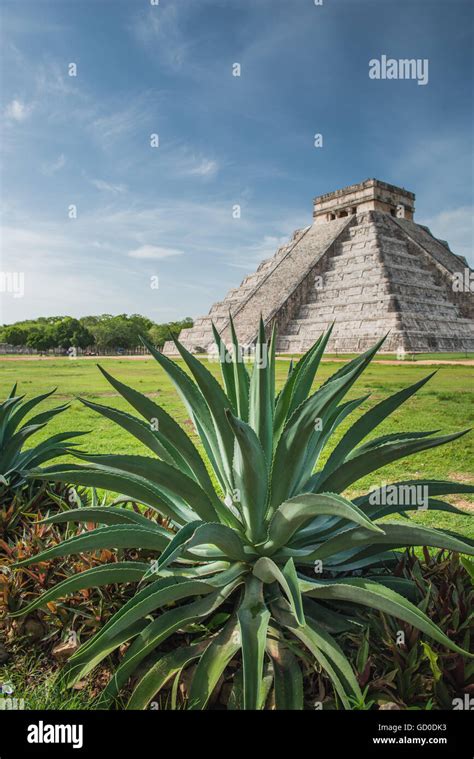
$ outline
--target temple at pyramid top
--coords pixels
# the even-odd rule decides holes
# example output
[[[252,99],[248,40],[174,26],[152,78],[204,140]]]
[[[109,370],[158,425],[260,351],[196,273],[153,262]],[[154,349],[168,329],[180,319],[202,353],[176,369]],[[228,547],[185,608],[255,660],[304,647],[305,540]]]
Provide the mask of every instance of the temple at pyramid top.
[[[213,348],[213,323],[225,344],[231,344],[229,313],[232,317],[240,343],[248,347],[255,343],[260,315],[268,332],[275,326],[278,334],[277,350],[282,353],[302,353],[312,346],[321,333],[334,325],[327,348],[329,352],[352,353],[364,351],[388,333],[381,351],[402,353],[417,352],[474,351],[474,296],[472,292],[474,276],[465,259],[451,250],[447,242],[437,239],[428,228],[414,222],[414,193],[376,179],[361,182],[314,198],[312,223],[294,232],[290,240],[211,307],[208,315],[196,319],[193,328],[181,332],[180,341],[194,353],[210,353]],[[174,344],[166,343],[164,351],[176,354]]]
[[[371,210],[388,213],[397,218],[406,218],[412,220],[414,216],[414,205],[415,197],[414,193],[376,179],[368,179],[363,182],[356,184],[319,196],[314,199],[313,217],[316,223],[326,222]]]

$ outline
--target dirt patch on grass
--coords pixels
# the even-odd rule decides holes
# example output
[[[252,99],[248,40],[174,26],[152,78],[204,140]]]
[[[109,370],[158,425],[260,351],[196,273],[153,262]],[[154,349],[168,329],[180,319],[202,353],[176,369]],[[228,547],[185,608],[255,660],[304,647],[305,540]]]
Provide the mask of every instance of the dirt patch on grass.
[[[453,472],[449,473],[449,479],[451,479],[457,482],[465,483],[469,484],[472,483],[473,478],[474,477],[470,474],[459,472]]]
[[[474,501],[469,501],[463,498],[459,497],[452,497],[451,502],[458,508],[468,513],[474,513]]]

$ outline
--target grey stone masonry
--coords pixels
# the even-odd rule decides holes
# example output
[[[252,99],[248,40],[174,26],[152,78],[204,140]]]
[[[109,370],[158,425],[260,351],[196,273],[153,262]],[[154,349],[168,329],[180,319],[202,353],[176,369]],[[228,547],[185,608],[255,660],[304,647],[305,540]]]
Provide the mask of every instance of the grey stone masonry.
[[[473,275],[464,259],[454,254],[445,242],[436,239],[429,230],[412,221],[415,196],[407,191],[375,180],[368,181],[317,198],[315,208],[319,209],[312,225],[296,232],[288,244],[280,248],[272,258],[262,262],[255,273],[248,276],[221,301],[214,304],[207,316],[197,319],[192,329],[181,332],[180,340],[192,352],[209,352],[213,346],[212,321],[224,340],[229,345],[229,311],[233,317],[239,341],[250,346],[255,340],[259,317],[263,317],[268,332],[275,322],[278,336],[277,351],[285,353],[300,353],[306,351],[323,331],[334,323],[328,352],[350,353],[363,351],[388,332],[382,351],[431,352],[474,351],[474,296],[471,290]],[[167,343],[164,352],[175,353],[174,345]],[[341,197],[348,212],[341,211]],[[405,217],[403,207],[409,211]]]

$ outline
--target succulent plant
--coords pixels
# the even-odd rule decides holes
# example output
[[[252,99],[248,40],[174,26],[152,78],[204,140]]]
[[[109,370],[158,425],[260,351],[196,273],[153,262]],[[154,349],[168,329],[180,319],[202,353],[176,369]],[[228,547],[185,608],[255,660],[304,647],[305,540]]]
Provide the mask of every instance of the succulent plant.
[[[187,708],[205,709],[223,673],[233,671],[233,688],[229,702],[241,709],[262,709],[270,697],[277,709],[301,709],[303,704],[302,660],[310,658],[330,676],[339,705],[347,709],[365,701],[356,676],[335,637],[353,625],[349,610],[359,604],[395,616],[457,653],[466,653],[410,601],[415,583],[390,573],[401,546],[432,546],[473,555],[474,549],[461,536],[413,524],[408,520],[380,520],[392,514],[418,508],[417,488],[428,488],[430,509],[458,510],[438,498],[446,494],[474,492],[474,487],[456,482],[418,480],[392,484],[392,493],[404,492],[403,507],[384,497],[383,488],[351,500],[342,493],[364,476],[399,458],[456,440],[464,431],[436,437],[430,432],[397,433],[363,440],[428,380],[429,376],[381,401],[357,418],[320,466],[321,452],[331,445],[335,429],[369,397],[343,400],[383,342],[347,363],[313,393],[313,382],[331,332],[327,331],[291,369],[282,390],[275,395],[275,331],[268,342],[261,322],[251,375],[231,323],[232,343],[227,347],[214,329],[223,387],[203,363],[174,340],[187,371],[144,341],[153,357],[172,380],[199,435],[207,463],[179,424],[153,401],[101,370],[112,386],[143,418],[85,400],[85,405],[120,425],[148,447],[153,456],[77,453],[82,463],[53,465],[30,476],[121,493],[121,502],[111,506],[71,510],[48,518],[48,522],[95,522],[101,526],[70,539],[18,564],[29,564],[57,556],[104,549],[136,548],[153,552],[153,561],[125,561],[92,568],[53,587],[18,613],[25,613],[77,589],[113,583],[139,582],[136,593],[67,663],[63,675],[70,685],[85,676],[102,660],[127,642],[128,646],[102,696],[101,705],[111,705],[131,678],[136,678],[128,708],[145,708],[167,681],[176,680],[191,665],[193,674],[187,694]],[[190,643],[169,649],[169,637],[181,630],[192,636]],[[128,508],[127,502],[141,503],[157,512],[156,521]]]
[[[24,447],[29,438],[46,426],[51,419],[68,408],[67,403],[30,416],[25,424],[24,419],[44,400],[52,395],[56,390],[31,398],[23,403],[24,397],[16,395],[17,387],[15,383],[9,396],[0,405],[0,505],[4,506],[25,487],[27,481],[25,476],[29,470],[65,454],[68,448],[74,444],[69,440],[85,433],[80,432],[65,432],[54,435],[34,446],[28,448]]]

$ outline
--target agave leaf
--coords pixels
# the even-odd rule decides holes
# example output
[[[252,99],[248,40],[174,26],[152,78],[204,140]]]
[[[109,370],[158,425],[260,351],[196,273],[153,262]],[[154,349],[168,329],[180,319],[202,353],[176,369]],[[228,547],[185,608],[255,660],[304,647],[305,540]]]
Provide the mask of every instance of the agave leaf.
[[[222,674],[232,658],[240,647],[240,635],[235,616],[232,616],[224,627],[211,641],[199,661],[192,680],[188,701],[188,709],[193,710],[204,710]]]
[[[17,562],[13,566],[17,567],[45,561],[57,557],[61,557],[83,552],[117,548],[138,548],[154,550],[161,553],[168,545],[169,539],[155,530],[128,524],[121,524],[99,528],[67,539],[61,543],[37,554]]]
[[[65,411],[70,407],[70,403],[66,403],[50,409],[36,414],[28,419],[28,425],[33,425],[46,423],[59,414]],[[19,410],[19,411],[23,409],[23,405]]]
[[[15,382],[13,386],[11,392],[10,390],[9,398],[11,398],[15,397],[17,388],[17,382]]]
[[[96,654],[102,659],[101,652],[108,650],[110,642],[116,639],[118,630],[125,630],[132,619],[137,617],[135,610],[138,604],[149,603],[149,597],[154,596],[154,602],[158,607],[165,596],[156,595],[165,591],[173,593],[177,585],[190,579],[185,576],[174,575],[159,579],[140,590],[119,609],[107,623],[71,657],[70,661],[76,668],[96,659]],[[208,594],[208,589],[214,593],[220,588],[235,581],[243,574],[245,568],[241,565],[234,565],[227,570],[220,572],[217,576],[206,579],[204,584],[195,585],[195,590]],[[183,588],[178,591],[183,593]],[[191,586],[187,585],[186,590]]]
[[[9,423],[14,408],[23,400],[24,396],[16,396],[10,395],[7,399],[0,404],[0,443],[3,447],[6,438],[5,433],[6,428]]]
[[[275,392],[276,388],[275,384],[276,362],[276,346],[277,338],[276,321],[274,321],[272,326],[268,349],[268,361],[269,383],[269,394],[271,402],[272,422],[273,427],[273,420],[275,409]],[[272,449],[270,451],[270,457],[272,453]],[[273,436],[273,430],[272,432],[272,438]],[[273,440],[272,442],[272,446],[273,448]]]
[[[419,479],[421,480],[412,480],[402,481],[390,484],[391,489],[396,488],[399,490],[409,488],[426,488],[430,497],[462,493],[474,493],[474,485],[470,485],[465,483],[446,481],[428,480]],[[376,488],[368,493],[354,499],[355,504],[362,507],[370,503],[370,499],[377,499],[379,493],[383,492],[383,488]]]
[[[215,491],[205,465],[199,453],[190,438],[175,420],[160,406],[154,403],[151,399],[122,383],[113,377],[104,369],[99,366],[100,371],[108,381],[137,412],[150,424],[152,420],[157,419],[158,429],[155,433],[172,458],[178,468],[194,477],[211,499],[216,497]]]
[[[232,364],[234,376],[234,380],[236,391],[236,407],[239,418],[244,422],[248,422],[250,384],[250,380],[241,351],[238,341],[232,317],[229,315],[231,338],[233,349]]]
[[[176,468],[163,461],[146,456],[114,454],[110,455],[104,454],[93,455],[81,453],[75,453],[78,457],[92,463],[99,468],[106,471],[114,469],[121,473],[125,473],[145,478],[158,488],[179,507],[183,505],[196,513],[201,519],[211,521],[219,516],[206,494],[195,481]]]
[[[186,550],[186,545],[195,533],[197,528],[203,524],[202,521],[198,520],[189,523],[181,528],[175,535],[161,555],[156,566],[156,570],[159,571],[164,568],[169,564],[173,562],[174,559],[179,557]]]
[[[337,634],[349,631],[360,630],[362,626],[360,622],[347,616],[347,613],[342,614],[334,610],[315,601],[314,599],[304,595],[303,598],[303,604],[305,612],[311,619],[315,619],[322,627],[330,633]]]
[[[335,379],[339,379],[349,374],[354,375],[354,381],[360,376],[372,360],[386,339],[387,335],[385,335],[377,342],[365,352],[354,359],[341,366],[324,384],[334,381]]]
[[[372,533],[383,533],[382,529],[376,525],[356,506],[344,497],[331,493],[325,493],[320,495],[306,494],[300,495],[286,501],[279,506],[270,522],[268,530],[268,538],[264,546],[264,550],[273,552],[287,544],[292,537],[306,524],[317,515],[335,515],[363,526]]]
[[[374,582],[379,583],[384,586],[390,588],[409,600],[414,603],[421,601],[420,595],[420,591],[415,582],[409,579],[388,575],[366,575],[365,578]]]
[[[274,397],[271,393],[272,384],[270,380],[271,368],[269,362],[268,346],[265,335],[265,328],[261,317],[256,348],[256,357],[250,382],[249,401],[249,425],[255,432],[259,440],[269,467],[272,458]]]
[[[387,506],[381,507],[374,506],[364,509],[364,513],[370,515],[371,519],[376,520],[392,514],[413,511],[425,510],[418,504],[412,503],[414,504],[405,504],[397,506]],[[446,502],[435,499],[429,498],[427,502],[426,510],[432,511],[437,510],[455,514],[466,516],[466,512]]]
[[[101,703],[107,704],[114,698],[141,661],[173,633],[182,627],[206,617],[219,607],[240,583],[240,578],[217,591],[191,603],[166,611],[145,627],[126,652],[120,664],[102,695]],[[82,676],[80,671],[75,677]]]
[[[292,559],[289,559],[282,572],[273,560],[268,557],[261,557],[256,562],[253,569],[253,574],[264,583],[269,584],[274,582],[278,582],[286,595],[297,624],[301,626],[305,624],[305,620],[301,595],[299,588],[295,567]]]
[[[225,409],[229,407],[229,400],[217,381],[200,360],[196,358],[177,340],[173,338],[174,344],[191,373],[209,409],[214,425],[215,437],[217,441],[220,459],[226,481],[232,487],[232,476],[231,467],[233,452],[233,440],[225,420]]]
[[[311,491],[321,475],[321,471],[311,477],[312,472],[325,445],[339,425],[370,396],[367,395],[344,403],[336,407],[333,412],[325,422],[322,431],[314,431],[308,443],[304,464],[297,487],[298,490]]]
[[[206,401],[195,382],[173,361],[155,349],[153,345],[143,338],[141,338],[143,344],[150,352],[172,381],[196,428],[207,455],[223,489],[227,491],[230,486],[227,476],[227,469],[220,450],[218,439],[211,414]]]
[[[232,683],[232,687],[227,704],[227,710],[234,711],[241,711],[243,708],[243,675],[242,666],[235,671]]]
[[[299,375],[308,364],[312,365],[313,374],[310,386],[312,385],[322,354],[318,352],[323,336],[322,334],[314,344],[299,360],[295,365],[290,360],[288,376],[285,384],[279,394],[275,410],[273,438],[275,446],[278,441],[282,430],[289,417],[297,406],[292,404],[292,398],[296,381]],[[308,367],[307,377],[311,375]],[[300,391],[299,396],[303,395]],[[316,358],[312,358],[316,355]]]
[[[24,470],[39,466],[41,464],[52,459],[70,452],[69,449],[73,448],[76,444],[71,442],[71,438],[83,436],[88,433],[85,431],[77,431],[73,432],[66,432],[56,434],[39,444],[33,447],[19,453],[15,461],[15,467],[17,471],[21,471],[25,474]],[[67,446],[61,444],[67,442]]]
[[[429,439],[423,438],[384,444],[374,450],[369,450],[357,456],[357,450],[352,457],[327,475],[318,481],[317,489],[331,490],[337,492],[341,492],[359,479],[391,462],[424,450],[442,445],[455,440],[466,434],[469,430],[464,431]]]
[[[383,532],[371,533],[364,528],[358,527],[346,530],[320,544],[315,550],[304,553],[305,549],[298,553],[298,562],[305,564],[310,564],[317,560],[321,560],[331,557],[355,547],[364,546],[372,547],[379,545],[391,548],[425,545],[463,553],[474,556],[474,548],[469,545],[458,537],[430,528],[417,525],[405,524],[397,521],[393,522],[385,521],[383,525]],[[290,549],[285,549],[279,553],[284,556],[296,554]]]
[[[151,622],[145,619],[148,609],[152,608],[156,609],[170,601],[173,597],[180,598],[188,597],[194,593],[187,579],[179,576],[169,578],[160,578],[140,591],[120,608],[100,631],[79,648],[68,661],[65,668],[65,677],[67,684],[71,685],[89,672],[118,645],[130,639],[129,631],[134,632],[138,625],[138,632],[145,630]],[[215,592],[215,588],[208,586],[197,580],[196,591]]]
[[[133,691],[126,708],[128,710],[141,710],[145,709],[153,698],[172,677],[195,659],[200,657],[207,645],[207,640],[187,646],[183,646],[164,655],[154,664],[138,682]]]
[[[0,457],[0,469],[3,471],[7,471],[11,468],[15,461],[15,458],[25,442],[39,430],[45,427],[45,423],[37,425],[28,425],[21,428],[18,432],[11,436],[7,443],[2,447]]]
[[[70,687],[84,677],[90,672],[106,657],[124,643],[128,642],[140,634],[147,627],[147,621],[142,619],[130,627],[124,630],[114,638],[108,641],[107,645],[97,653],[86,661],[77,661],[75,657],[82,651],[82,646],[66,663],[61,673],[61,680],[66,687]]]
[[[100,661],[102,651],[109,651],[111,643],[117,638],[121,637],[125,640],[122,635],[117,635],[118,624],[123,632],[128,626],[122,623],[123,618],[133,614],[135,607],[145,601],[152,595],[156,595],[157,591],[164,590],[169,587],[175,587],[180,583],[185,582],[187,578],[179,576],[165,577],[156,578],[155,581],[140,589],[107,621],[99,631],[94,634],[91,638],[81,645],[80,649],[69,659],[70,669],[74,671],[93,660],[98,656]]]
[[[233,467],[235,488],[239,496],[240,509],[247,527],[247,533],[250,540],[257,542],[263,538],[265,533],[264,518],[268,493],[268,468],[265,454],[256,433],[249,425],[238,419],[229,410],[226,417],[235,437],[235,450]]]
[[[177,577],[173,578],[160,578],[146,588],[147,592],[123,614],[116,618],[107,631],[107,635],[101,638],[102,642],[106,639],[119,634],[137,621],[146,618],[149,614],[166,605],[193,596],[204,596],[215,592],[215,588],[209,581],[198,579],[188,579],[184,577]]]
[[[215,326],[213,321],[212,324],[212,328],[214,339],[218,352],[220,368],[225,390],[231,410],[235,413],[237,409],[237,402],[234,369],[232,365],[232,357]]]
[[[226,559],[245,561],[247,557],[241,537],[232,529],[222,524],[214,523],[193,522],[184,527],[178,532],[160,558],[157,564],[158,571],[168,565],[185,551],[189,551],[200,546],[211,546],[218,549]]]
[[[351,700],[354,699],[358,701],[362,699],[362,694],[351,665],[334,638],[314,619],[309,619],[305,628],[295,630],[295,634],[309,649],[327,672],[340,698],[346,709],[351,708]]]
[[[290,402],[286,416],[287,419],[308,397],[323,355],[335,324],[331,324],[327,331],[321,335],[314,345],[298,363],[295,369],[296,373],[294,379]]]
[[[120,410],[100,404],[95,403],[83,398],[78,398],[84,405],[114,422],[131,434],[153,452],[167,463],[175,466],[189,476],[193,476],[192,471],[182,458],[174,457],[169,451],[167,447],[163,445],[156,433],[152,430],[150,422],[148,423],[130,414]]]
[[[405,442],[410,440],[419,439],[430,437],[440,431],[436,429],[434,430],[422,431],[406,432],[392,433],[373,438],[359,446],[353,451],[346,456],[346,462],[363,453],[375,450],[386,443]]]
[[[272,469],[271,480],[271,492],[270,505],[272,511],[283,501],[295,494],[303,472],[308,442],[314,439],[315,424],[318,419],[323,420],[322,426],[324,430],[324,421],[344,395],[353,381],[354,374],[348,374],[324,386],[315,393],[293,412],[281,435],[276,448]],[[324,488],[331,491],[335,488]]]
[[[39,521],[40,524],[55,524],[72,522],[83,523],[94,523],[106,525],[119,524],[137,524],[148,529],[155,529],[165,537],[171,540],[172,534],[153,521],[149,519],[142,514],[127,508],[116,508],[112,506],[100,507],[89,506],[76,509],[71,509],[59,513]]]
[[[245,594],[237,612],[240,629],[243,667],[243,707],[246,711],[259,709],[261,701],[261,693],[264,658],[268,624],[271,614],[265,605],[263,596],[262,583],[255,577],[250,576],[246,581]]]
[[[373,407],[357,420],[349,429],[342,438],[331,454],[323,470],[326,475],[342,463],[350,452],[369,434],[384,420],[430,380],[429,379],[437,372],[432,372],[428,376],[406,388],[404,388],[396,393],[385,399]]]
[[[332,573],[345,573],[371,567],[375,569],[387,571],[399,563],[400,559],[400,554],[394,550],[390,551],[380,552],[377,546],[354,553],[349,558],[340,556],[334,558],[335,564],[332,559],[327,561],[327,565]]]
[[[474,561],[470,560],[465,557],[461,557],[460,560],[461,563],[464,568],[468,573],[470,577],[472,582],[474,583]]]
[[[145,477],[120,471],[114,468],[107,468],[103,466],[82,466],[70,464],[63,464],[30,471],[27,476],[32,479],[41,479],[47,481],[54,481],[77,485],[90,486],[124,494],[132,500],[154,508],[163,515],[170,518],[178,524],[189,522],[196,518],[197,514],[190,509],[179,505],[176,499],[172,500],[164,489],[160,488]]]
[[[350,709],[351,698],[360,699],[362,695],[351,665],[334,639],[315,619],[308,618],[304,627],[290,627],[292,633],[307,647],[329,676],[345,708]],[[280,614],[276,611],[277,620]]]
[[[18,409],[14,410],[14,406],[18,404],[16,403],[8,406],[9,415],[9,419],[4,428],[4,437],[7,438],[11,436],[20,423],[34,407],[53,394],[58,388],[54,388],[53,390],[34,397],[26,401]],[[14,399],[13,395],[10,399]],[[22,399],[25,396],[21,396]]]
[[[318,599],[335,600],[341,600],[377,609],[402,620],[412,625],[451,650],[464,655],[470,655],[447,637],[423,612],[402,596],[389,588],[368,580],[356,578],[358,579],[344,579],[336,581],[312,581],[300,580],[300,588],[302,593]]]
[[[36,609],[44,606],[51,601],[65,596],[79,590],[117,583],[139,582],[150,565],[142,562],[129,562],[125,561],[102,565],[68,577],[48,590],[28,605],[14,612],[10,612],[9,616],[14,617],[25,615]]]
[[[280,710],[303,710],[303,678],[297,658],[291,652],[282,634],[275,628],[269,628],[266,649],[273,662],[275,697],[275,709]]]

